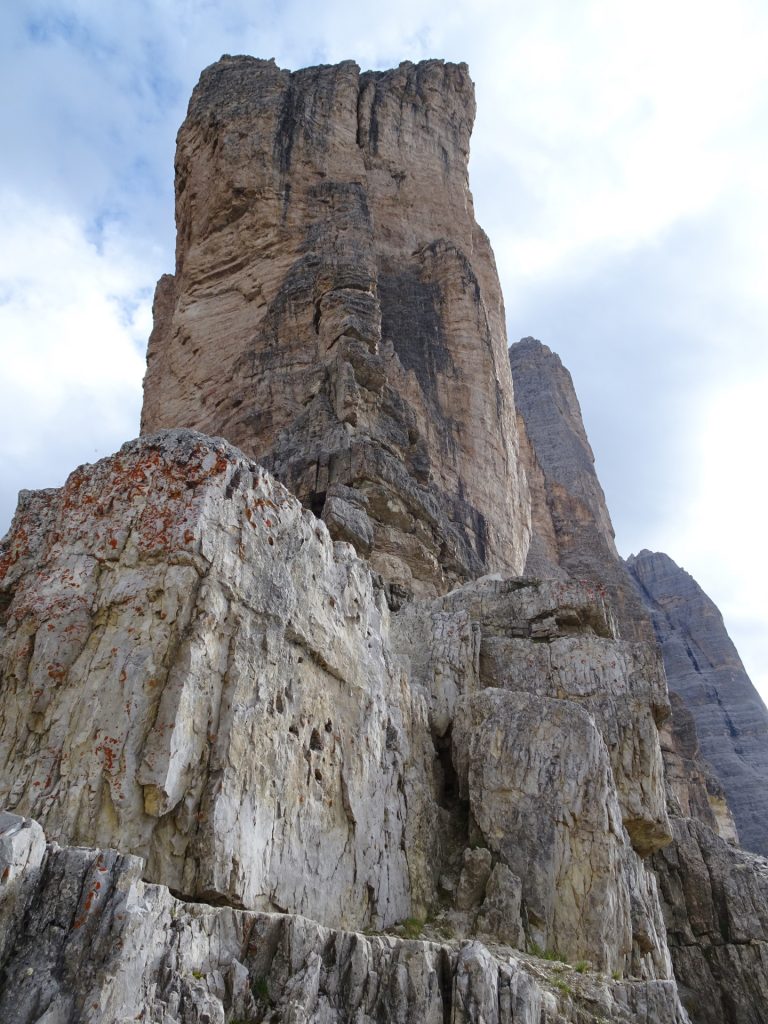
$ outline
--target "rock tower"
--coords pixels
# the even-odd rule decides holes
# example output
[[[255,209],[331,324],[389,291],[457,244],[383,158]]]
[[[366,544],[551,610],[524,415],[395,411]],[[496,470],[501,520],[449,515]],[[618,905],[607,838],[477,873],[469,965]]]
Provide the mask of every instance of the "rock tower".
[[[142,432],[182,426],[225,437],[264,465],[328,525],[332,537],[349,541],[389,581],[409,593],[428,596],[489,571],[521,573],[527,552],[530,511],[525,479],[518,466],[518,446],[502,298],[490,245],[475,221],[466,168],[475,109],[474,91],[466,66],[431,61],[365,74],[352,62],[289,73],[267,60],[225,58],[202,74],[178,137],[176,168],[176,274],[160,279],[155,300],[155,326],[149,345]]]

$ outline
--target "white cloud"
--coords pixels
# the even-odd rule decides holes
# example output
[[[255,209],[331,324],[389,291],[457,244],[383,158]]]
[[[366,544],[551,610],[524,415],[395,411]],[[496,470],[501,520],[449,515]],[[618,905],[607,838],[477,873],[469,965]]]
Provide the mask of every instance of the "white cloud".
[[[58,486],[77,464],[104,455],[138,432],[138,416],[151,297],[146,287],[146,268],[122,248],[121,239],[107,228],[100,247],[87,239],[83,224],[60,212],[6,193],[0,195],[0,229],[5,243],[0,251],[0,357],[3,367],[3,400],[0,406],[0,456],[5,467],[2,482],[2,514],[5,526],[15,505],[15,492],[23,487]]]

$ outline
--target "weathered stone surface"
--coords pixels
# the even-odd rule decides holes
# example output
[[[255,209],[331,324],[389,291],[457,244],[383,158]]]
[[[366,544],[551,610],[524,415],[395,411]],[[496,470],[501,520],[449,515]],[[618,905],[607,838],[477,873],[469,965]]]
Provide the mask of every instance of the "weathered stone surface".
[[[606,972],[630,968],[633,945],[630,876],[636,858],[622,825],[607,749],[591,716],[571,702],[488,689],[461,700],[453,727],[454,756],[462,793],[468,801],[471,816],[492,853],[521,879],[528,935],[541,949],[559,949],[572,959],[587,959]],[[655,933],[656,925],[644,925],[642,955],[653,954],[645,966],[652,976],[671,976],[662,930],[658,945],[645,939]],[[656,913],[652,905],[644,916]]]
[[[0,1019],[41,1024],[145,1020],[164,1024],[261,1021],[373,1024],[377,1020],[466,1024],[683,1024],[655,873],[660,877],[677,975],[696,1024],[764,1020],[768,863],[724,844],[699,822],[678,820],[673,843],[666,809],[695,815],[734,838],[722,792],[703,769],[693,719],[678,699],[671,719],[663,674],[645,613],[617,556],[610,522],[569,376],[549,350],[528,338],[510,356],[520,381],[519,437],[505,352],[503,310],[488,242],[476,226],[467,189],[465,161],[474,107],[467,68],[435,61],[362,75],[353,63],[289,74],[269,62],[226,57],[202,76],[178,141],[176,274],[160,279],[149,355],[144,430],[169,422],[224,433],[247,450],[185,430],[145,436],[110,460],[80,468],[61,490],[24,495],[11,535],[0,544],[0,798],[20,813],[39,817],[51,838],[121,851],[49,847],[32,819],[0,815]],[[554,579],[475,577],[521,570],[528,538],[529,493],[522,479],[518,443],[535,509],[528,572]],[[300,497],[325,527],[251,458],[260,455]]]
[[[486,886],[484,900],[477,918],[476,926],[478,934],[491,937],[497,941],[521,948],[526,944],[521,914],[522,906],[522,883],[519,877],[514,874],[507,865],[499,861],[494,866]]]
[[[179,135],[176,165],[177,262],[175,275],[161,278],[155,300],[155,326],[149,346],[142,430],[184,426],[223,436],[263,462],[328,524],[334,537],[351,541],[387,579],[415,594],[433,594],[488,570],[521,571],[529,534],[529,504],[524,475],[518,469],[518,444],[501,295],[489,241],[475,222],[467,178],[469,138],[476,106],[466,66],[430,61],[365,74],[352,62],[289,73],[262,59],[228,56],[203,72]],[[344,508],[334,487],[360,491],[365,510]]]
[[[6,699],[0,711],[4,798],[17,812],[38,815],[58,841],[109,844],[147,858],[145,875],[189,896],[250,907],[307,913],[322,923],[389,925],[434,906],[441,874],[454,870],[459,935],[489,926],[506,940],[556,944],[609,969],[649,978],[666,976],[664,941],[653,922],[659,910],[622,824],[629,824],[643,853],[667,839],[654,716],[666,708],[644,647],[615,640],[610,612],[597,590],[584,584],[484,579],[438,599],[408,603],[392,616],[382,588],[346,544],[332,544],[323,525],[257,466],[225,442],[180,430],[132,442],[113,458],[75,472],[61,491],[26,497],[3,548],[7,605],[1,646]],[[533,831],[533,804],[524,829],[532,843],[525,868],[510,856],[520,836],[520,824],[496,808],[493,782],[468,788],[467,750],[492,751],[495,741],[456,726],[457,705],[485,692],[520,709],[497,724],[498,741],[539,765],[539,806],[553,795],[545,783],[559,778],[564,748],[573,748],[567,775],[579,780],[578,813],[566,796],[557,850]],[[467,853],[483,870],[453,864],[451,851],[472,846],[472,828],[489,848]],[[588,940],[600,899],[618,908]],[[502,891],[504,865],[520,878],[521,892]],[[522,710],[530,707],[552,742],[544,743]],[[452,780],[454,770],[469,800],[469,819]],[[505,926],[497,920],[502,905],[515,911]],[[489,753],[487,772],[502,770]],[[498,885],[485,892],[493,868]]]
[[[479,906],[483,900],[487,884],[491,874],[492,864],[492,856],[489,850],[482,848],[467,848],[464,853],[462,869],[456,893],[456,905],[458,910],[466,910]]]
[[[0,955],[0,1019],[9,1024],[84,1022],[110,1024],[139,1020],[161,1024],[231,1024],[235,1021],[284,1021],[290,1024],[371,1024],[384,1020],[415,1024],[577,1024],[596,1017],[612,1024],[652,1021],[662,1024],[687,1024],[670,983],[612,983],[602,975],[583,973],[499,949],[493,954],[479,942],[440,944],[330,930],[302,917],[243,911],[179,902],[163,887],[140,881],[141,860],[109,851],[58,848],[38,848],[24,870],[30,881],[0,903],[16,923],[7,933],[7,944]]]
[[[768,1017],[768,1004],[762,980],[765,975],[762,926],[754,925],[754,909],[746,908],[723,878],[739,878],[762,916],[767,908],[758,862],[728,848],[707,826],[732,843],[737,839],[729,802],[750,806],[755,826],[766,797],[763,724],[764,711],[746,679],[716,611],[690,580],[674,579],[681,571],[664,557],[644,553],[628,562],[629,572],[619,562],[603,494],[598,483],[570,376],[550,350],[529,338],[510,350],[523,441],[522,450],[531,488],[533,507],[533,534],[527,570],[561,579],[578,576],[605,584],[623,636],[648,637],[651,622],[664,650],[664,661],[671,690],[671,717],[655,714],[660,727],[668,807],[673,814],[691,816],[698,821],[677,820],[674,842],[653,858],[663,889],[675,971],[696,1024],[760,1020]],[[507,644],[500,645],[492,672],[524,681],[525,689],[541,694],[541,661],[553,660],[547,651],[525,659],[524,644],[517,658]],[[648,895],[634,903],[633,934],[639,947],[651,949],[658,944],[661,931],[647,912]],[[743,929],[742,939],[731,940],[731,922],[720,920],[729,906]],[[723,688],[731,693],[727,709],[720,704],[716,665],[720,667]],[[745,782],[744,791],[724,785],[729,773]],[[759,747],[763,735],[762,748],[746,767],[749,747]],[[595,676],[595,656],[587,659],[587,676]],[[746,729],[746,742],[734,736],[740,725]],[[641,885],[653,877],[646,873],[634,880]],[[642,593],[642,574],[648,577],[648,593]],[[711,879],[701,849],[713,866]],[[710,908],[702,925],[701,906]],[[577,670],[565,692],[583,673]],[[739,724],[728,722],[732,708]],[[649,934],[643,937],[647,921],[653,922]],[[481,673],[489,658],[480,657]],[[700,755],[710,759],[717,776]],[[635,765],[626,774],[637,778]],[[750,692],[743,705],[739,695]],[[725,775],[716,766],[725,763]]]
[[[23,926],[23,914],[37,884],[41,865],[46,849],[46,840],[42,829],[37,822],[0,810],[0,963]]]
[[[670,840],[658,726],[669,711],[663,669],[653,645],[618,641],[611,612],[600,589],[585,583],[487,578],[459,589],[442,598],[408,605],[392,621],[398,649],[410,657],[412,685],[420,686],[427,699],[432,732],[442,737],[450,725],[459,696],[489,687],[575,702],[593,715],[608,750],[623,821],[638,852],[643,856]]]
[[[572,379],[556,354],[531,337],[510,347],[510,359],[515,385],[523,460],[530,485],[532,502],[532,538],[525,571],[544,577],[588,579],[604,593],[612,605],[621,636],[629,640],[653,641],[655,634],[649,611],[637,592],[634,578],[617,553],[610,517],[595,470],[593,453],[588,441]],[[700,755],[694,726],[683,702],[672,701],[672,719],[663,724],[663,749],[670,806],[673,813],[689,813],[717,828],[724,837],[733,838],[734,828],[722,787]],[[656,717],[661,726],[664,716]]]
[[[724,839],[733,842],[738,842],[736,827],[722,787],[710,769],[702,760],[693,716],[680,696],[672,690],[670,694],[670,702],[673,709],[672,716],[661,726],[660,735],[664,764],[668,804],[671,813],[678,817],[696,817]]]
[[[653,857],[659,878],[671,954],[682,997],[694,1024],[763,1024],[768,1004],[768,860],[729,845],[700,822],[690,819],[674,819],[675,843]]]
[[[691,577],[665,554],[643,551],[629,559],[627,564],[652,619],[662,650],[670,689],[681,696],[693,718],[701,751],[721,784],[734,819],[740,842],[746,848],[768,856],[768,711],[747,675],[717,608]],[[715,812],[723,818],[714,794]]]
[[[0,645],[4,695],[0,710],[0,801],[10,809],[38,818],[58,841],[110,846],[147,858],[147,876],[187,895],[270,909],[285,908],[336,924],[390,923],[410,914],[412,890],[406,860],[406,763],[425,764],[421,751],[411,752],[409,734],[427,736],[425,711],[412,699],[387,647],[388,611],[383,591],[347,545],[333,544],[324,526],[261,469],[226,443],[189,432],[169,432],[126,445],[117,456],[74,472],[62,490],[24,499],[2,551],[2,590],[7,602]],[[413,842],[414,871],[420,844]]]

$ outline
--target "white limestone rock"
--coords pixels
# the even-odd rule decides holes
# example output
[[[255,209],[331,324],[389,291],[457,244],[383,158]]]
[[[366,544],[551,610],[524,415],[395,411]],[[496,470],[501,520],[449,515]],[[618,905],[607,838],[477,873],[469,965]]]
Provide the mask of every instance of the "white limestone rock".
[[[405,851],[405,799],[412,722],[425,713],[411,695],[387,644],[389,614],[383,592],[348,545],[333,544],[324,526],[256,465],[225,443],[180,430],[126,444],[115,457],[73,472],[63,489],[23,503],[4,546],[5,592],[10,599],[0,646],[5,693],[0,712],[0,799],[9,809],[38,818],[57,841],[112,846],[147,859],[146,875],[192,897],[304,913],[333,924],[389,924],[410,914],[410,887]]]

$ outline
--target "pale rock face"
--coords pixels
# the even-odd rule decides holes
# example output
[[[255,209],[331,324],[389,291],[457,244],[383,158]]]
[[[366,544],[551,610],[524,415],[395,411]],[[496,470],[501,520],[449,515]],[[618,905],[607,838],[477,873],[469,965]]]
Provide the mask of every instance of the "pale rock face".
[[[569,957],[594,959],[600,970],[614,971],[631,948],[628,891],[615,884],[621,870],[625,840],[605,746],[590,716],[567,702],[487,689],[461,702],[454,722],[453,745],[462,794],[468,800],[470,812],[490,850],[522,880],[530,934],[540,947],[563,949]]]
[[[4,550],[6,609],[2,643],[4,698],[0,711],[1,800],[8,808],[37,817],[58,841],[112,846],[147,858],[147,876],[195,898],[217,899],[251,907],[286,908],[334,923],[390,923],[410,913],[410,886],[405,855],[406,762],[412,761],[408,736],[425,711],[411,698],[386,646],[389,612],[383,593],[347,545],[334,545],[324,526],[258,467],[224,442],[173,432],[127,445],[113,458],[75,472],[61,491],[23,502]]]
[[[665,650],[664,659],[672,690],[683,690],[677,680],[680,660],[670,656],[670,646],[659,631],[659,621],[633,574],[632,560],[625,565],[616,550],[612,525],[597,473],[571,376],[555,353],[531,337],[512,345],[509,352],[516,393],[522,457],[531,490],[533,527],[526,567],[527,573],[560,579],[579,578],[591,581],[607,594],[615,611],[620,634],[627,640],[650,641],[658,634]],[[672,701],[672,719],[664,723],[662,744],[671,812],[691,814],[717,829],[721,836],[732,839],[737,835],[722,783],[703,759],[696,733],[696,727],[684,702]]]
[[[324,526],[254,463],[222,441],[182,430],[127,444],[116,457],[76,471],[61,491],[26,497],[3,548],[6,609],[1,651],[6,697],[0,715],[3,798],[14,811],[37,816],[58,841],[109,845],[146,858],[145,876],[193,898],[306,914],[327,925],[389,925],[434,907],[441,875],[455,871],[454,903],[464,931],[490,926],[507,941],[531,940],[573,951],[603,966],[647,978],[666,977],[663,935],[653,931],[658,908],[631,843],[643,854],[668,840],[654,718],[666,709],[646,648],[617,641],[609,609],[596,589],[582,584],[486,579],[390,614],[384,590],[347,544],[332,543]],[[557,837],[533,830],[535,808],[524,811],[508,799],[515,786],[552,797],[568,778]],[[464,721],[474,699],[508,710]],[[511,855],[524,832],[532,844],[524,863]],[[601,900],[616,909],[603,924],[592,911]],[[495,748],[518,750],[523,760],[487,756]],[[505,926],[497,921],[504,904],[515,912]],[[487,849],[471,850],[474,835]]]
[[[456,907],[460,910],[467,910],[477,906],[484,900],[486,889],[492,871],[492,856],[489,850],[483,848],[465,849],[461,874],[456,892]]]
[[[525,937],[521,919],[522,885],[520,878],[513,873],[506,864],[498,861],[494,866],[485,889],[484,899],[477,918],[476,927],[477,933],[522,949],[525,944]]]
[[[689,1024],[671,982],[613,982],[598,974],[583,974],[498,947],[494,955],[479,942],[440,944],[331,930],[303,917],[252,912],[178,902],[164,887],[141,882],[141,860],[109,850],[63,849],[34,842],[17,887],[0,905],[11,921],[0,956],[0,972],[8,982],[0,992],[0,1019],[9,1024],[151,1021],[156,1024],[223,1024],[237,1020],[278,1020],[299,1024],[376,1024],[383,1020],[419,1024],[581,1024],[586,1015],[617,1024],[641,1020]],[[11,828],[18,832],[25,823],[18,818]]]
[[[518,443],[501,295],[489,241],[475,222],[467,178],[469,139],[476,106],[466,66],[430,61],[365,74],[352,62],[289,73],[269,61],[228,56],[203,72],[178,137],[176,168],[177,261],[175,276],[161,278],[155,301],[155,327],[149,345],[142,431],[187,426],[223,436],[260,460],[308,506],[325,518],[334,538],[349,540],[386,579],[413,594],[435,594],[485,571],[520,572],[528,545],[530,509],[524,475],[518,468]]]
[[[595,718],[608,751],[624,823],[638,852],[644,856],[670,841],[658,725],[670,713],[663,670],[653,645],[618,641],[611,611],[600,588],[579,582],[486,579],[462,587],[440,599],[408,605],[392,621],[396,645],[410,660],[412,685],[420,686],[428,701],[430,724],[435,735],[443,736],[452,720],[459,695],[490,687],[564,700],[583,706]]]
[[[528,935],[541,949],[561,949],[569,958],[590,960],[600,971],[639,970],[631,954],[652,954],[644,966],[650,976],[671,977],[656,894],[651,885],[642,892],[644,872],[622,826],[607,750],[592,717],[571,702],[487,689],[461,701],[454,724],[453,745],[460,783],[474,823],[494,855],[521,879]]]
[[[664,761],[669,813],[678,817],[697,818],[728,842],[738,843],[738,836],[734,820],[722,786],[701,757],[698,737],[693,716],[681,696],[670,690],[670,702],[674,712],[661,728],[660,736]]]
[[[628,640],[651,641],[653,632],[627,576],[615,545],[613,528],[602,488],[595,471],[594,456],[584,427],[580,407],[571,376],[557,355],[536,339],[528,337],[512,345],[509,351],[520,430],[525,433],[524,462],[532,493],[532,537],[525,572],[534,576],[591,580],[606,590],[617,613],[621,636]]]

